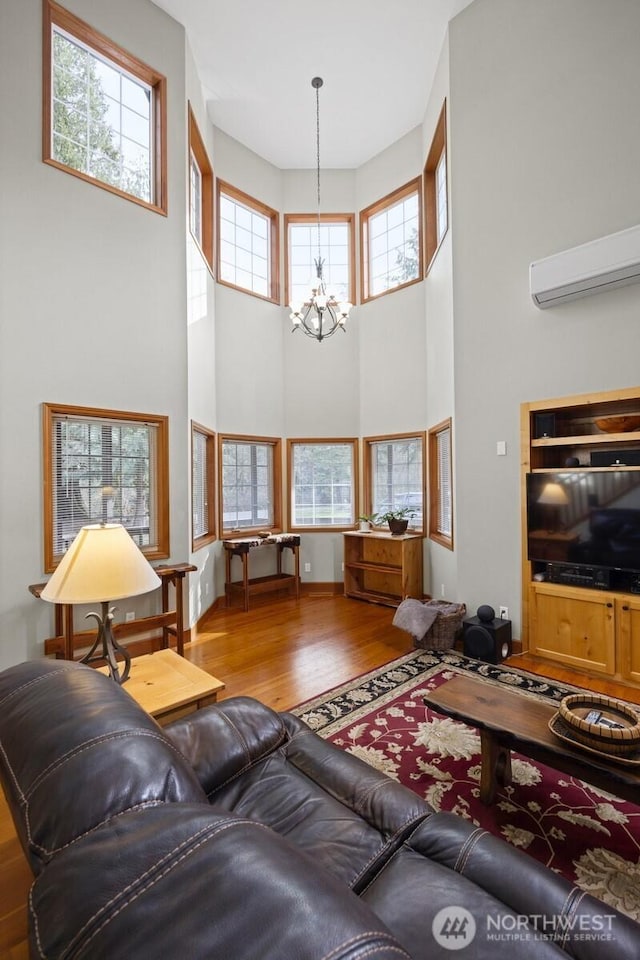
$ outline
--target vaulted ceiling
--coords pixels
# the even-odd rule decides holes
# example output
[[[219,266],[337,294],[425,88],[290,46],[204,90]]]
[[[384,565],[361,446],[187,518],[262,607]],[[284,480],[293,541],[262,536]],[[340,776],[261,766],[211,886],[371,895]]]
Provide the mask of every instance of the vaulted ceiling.
[[[316,161],[315,94],[310,81],[316,75],[325,79],[320,94],[321,165],[325,168],[352,168],[360,165],[422,122],[430,89],[449,20],[472,0],[320,0],[171,0],[153,0],[156,4],[184,25],[197,66],[211,120],[217,126],[281,169],[313,167]]]

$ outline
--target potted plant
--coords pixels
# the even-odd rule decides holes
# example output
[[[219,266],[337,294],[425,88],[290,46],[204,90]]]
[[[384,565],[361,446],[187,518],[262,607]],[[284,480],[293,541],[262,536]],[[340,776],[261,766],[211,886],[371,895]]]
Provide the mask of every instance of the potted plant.
[[[377,519],[377,514],[371,514],[369,515],[364,515],[358,516],[359,526],[359,531],[366,533],[371,532],[371,525],[375,523]]]
[[[375,520],[376,524],[382,524],[387,523],[392,535],[400,535],[405,533],[410,519],[415,516],[415,512],[412,508],[406,507],[395,509],[391,509],[381,514],[377,515]]]

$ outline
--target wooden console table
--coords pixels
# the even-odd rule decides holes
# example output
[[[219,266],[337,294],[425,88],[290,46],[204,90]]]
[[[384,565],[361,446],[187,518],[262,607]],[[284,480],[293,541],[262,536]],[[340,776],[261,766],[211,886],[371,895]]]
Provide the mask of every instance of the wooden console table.
[[[273,591],[294,585],[297,600],[300,594],[299,555],[300,535],[284,534],[274,534],[264,538],[252,537],[224,540],[225,556],[225,595],[227,607],[230,603],[233,592],[240,592],[243,598],[244,612],[248,611],[250,595]],[[277,547],[277,570],[275,574],[250,580],[248,573],[248,559],[250,550],[270,544]],[[284,549],[291,549],[294,557],[295,573],[289,574],[282,572],[282,554]],[[233,557],[239,557],[242,564],[242,581],[231,581],[231,564]]]
[[[117,639],[121,640],[143,632],[162,629],[162,649],[169,648],[171,635],[175,635],[177,652],[180,656],[184,656],[184,605],[183,586],[186,573],[198,570],[196,566],[186,563],[171,565],[162,565],[154,568],[161,580],[161,596],[162,610],[161,614],[140,618],[129,622],[113,624],[113,632]],[[95,638],[95,631],[84,631],[76,634],[73,625],[73,604],[54,604],[54,622],[55,636],[45,640],[44,651],[46,655],[54,655],[58,658],[73,660],[75,650],[89,645]],[[34,597],[39,598],[46,583],[31,584],[28,589]],[[172,584],[175,589],[175,610],[169,607],[169,588]]]

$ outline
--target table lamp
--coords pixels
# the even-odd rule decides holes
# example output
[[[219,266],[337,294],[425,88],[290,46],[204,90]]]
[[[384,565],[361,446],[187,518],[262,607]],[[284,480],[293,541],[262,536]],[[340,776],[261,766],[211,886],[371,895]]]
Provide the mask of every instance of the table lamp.
[[[41,593],[42,600],[63,604],[81,604],[98,602],[102,603],[102,613],[88,613],[86,617],[94,617],[98,625],[98,634],[92,647],[80,662],[89,663],[100,660],[108,662],[110,678],[121,685],[129,676],[131,657],[127,650],[118,644],[112,632],[113,609],[109,603],[115,600],[139,595],[151,591],[161,584],[160,579],[124,527],[119,524],[93,524],[82,527]],[[116,653],[122,655],[125,667],[120,671]],[[94,653],[100,645],[101,653]]]

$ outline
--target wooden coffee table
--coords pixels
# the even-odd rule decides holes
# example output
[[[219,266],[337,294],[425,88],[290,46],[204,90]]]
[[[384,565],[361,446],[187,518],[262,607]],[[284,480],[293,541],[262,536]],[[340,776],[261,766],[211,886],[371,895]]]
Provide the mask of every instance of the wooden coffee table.
[[[162,725],[166,724],[217,701],[217,694],[226,687],[224,683],[182,657],[171,649],[163,649],[151,654],[132,658],[130,676],[122,686],[138,703]],[[108,667],[99,667],[100,671],[108,675]]]
[[[633,803],[640,804],[640,765],[626,765],[575,749],[554,735],[548,728],[548,722],[557,711],[557,706],[475,677],[458,675],[423,697],[425,704],[433,710],[478,728],[481,740],[481,773],[480,798],[485,805],[493,802],[498,785],[505,786],[511,782],[511,749],[584,781]]]

